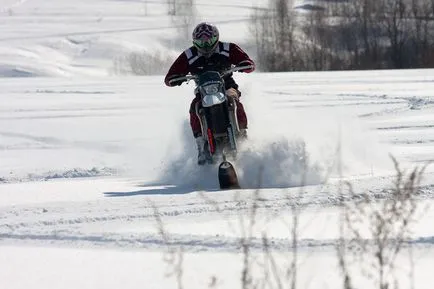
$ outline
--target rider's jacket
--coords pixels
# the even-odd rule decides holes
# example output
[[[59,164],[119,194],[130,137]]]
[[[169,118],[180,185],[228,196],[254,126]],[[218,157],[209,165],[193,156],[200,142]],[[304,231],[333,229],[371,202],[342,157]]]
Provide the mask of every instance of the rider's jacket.
[[[170,68],[165,78],[165,85],[170,86],[169,82],[171,79],[186,75],[190,73],[193,74],[197,74],[205,71],[212,70],[223,71],[230,68],[231,65],[242,66],[253,65],[252,69],[245,70],[242,72],[252,72],[255,68],[254,63],[246,53],[237,45],[233,43],[220,42],[212,55],[208,57],[204,56],[193,46],[185,50],[175,61]],[[231,74],[230,74],[225,77],[225,89],[233,88],[237,89],[238,87]]]

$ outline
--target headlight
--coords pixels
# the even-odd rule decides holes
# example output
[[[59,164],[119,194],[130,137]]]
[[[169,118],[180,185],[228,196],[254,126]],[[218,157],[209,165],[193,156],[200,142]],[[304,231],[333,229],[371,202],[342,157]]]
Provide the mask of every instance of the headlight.
[[[208,85],[203,87],[203,88],[206,94],[215,94],[219,92],[219,85],[217,84],[212,84]]]

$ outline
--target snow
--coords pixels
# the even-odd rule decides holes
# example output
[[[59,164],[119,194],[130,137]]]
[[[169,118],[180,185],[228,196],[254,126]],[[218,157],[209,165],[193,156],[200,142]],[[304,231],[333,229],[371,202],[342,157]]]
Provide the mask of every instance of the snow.
[[[194,142],[188,123],[188,110],[192,96],[193,84],[169,89],[163,85],[163,75],[140,77],[113,73],[114,59],[132,52],[160,52],[173,58],[183,49],[179,42],[179,30],[166,14],[165,1],[41,1],[3,1],[0,23],[0,144],[0,288],[173,288],[178,286],[167,251],[183,249],[183,288],[240,288],[243,266],[240,239],[245,233],[255,192],[260,194],[256,222],[249,239],[255,262],[252,266],[256,281],[262,277],[262,235],[266,234],[282,275],[291,259],[291,230],[294,204],[299,213],[298,288],[339,288],[342,283],[335,247],[339,239],[340,206],[342,199],[352,201],[350,194],[340,194],[342,180],[351,182],[356,192],[366,192],[373,200],[380,201],[390,196],[388,191],[396,175],[389,154],[395,156],[401,167],[408,170],[433,160],[433,112],[434,70],[418,70],[235,74],[249,119],[249,142],[242,147],[236,166],[243,189],[223,192],[217,189],[216,167],[197,168]],[[406,254],[400,255],[396,273],[403,288],[409,288],[412,280],[415,288],[431,288],[431,266],[434,259],[433,201],[434,169],[428,165],[417,197],[418,217],[406,246],[412,248],[414,265]],[[220,24],[222,38],[239,43],[250,51],[248,18],[252,8],[264,6],[265,1],[237,0],[212,4],[206,1],[197,1],[197,20],[210,20]],[[357,272],[358,288],[374,288],[372,280]],[[162,239],[155,216],[156,209],[168,233],[167,245]],[[409,277],[413,267],[414,278]]]

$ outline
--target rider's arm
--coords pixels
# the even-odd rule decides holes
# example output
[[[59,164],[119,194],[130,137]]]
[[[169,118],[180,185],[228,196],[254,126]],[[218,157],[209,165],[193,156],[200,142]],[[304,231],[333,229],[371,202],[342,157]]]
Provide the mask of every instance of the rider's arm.
[[[230,43],[229,57],[230,59],[231,64],[238,66],[252,66],[252,68],[250,69],[244,70],[241,72],[245,72],[249,73],[254,71],[255,69],[255,64],[252,59],[248,56],[246,52],[245,52],[237,45],[233,43]]]
[[[187,75],[189,72],[189,67],[187,57],[185,53],[182,53],[175,61],[170,68],[166,76],[164,81],[167,86],[174,86],[177,84],[168,84],[171,79]]]

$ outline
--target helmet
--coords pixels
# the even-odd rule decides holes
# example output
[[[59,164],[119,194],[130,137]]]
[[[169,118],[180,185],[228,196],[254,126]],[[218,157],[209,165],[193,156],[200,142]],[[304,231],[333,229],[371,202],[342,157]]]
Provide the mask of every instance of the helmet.
[[[215,51],[218,44],[219,38],[219,32],[216,26],[205,22],[202,22],[196,26],[192,34],[193,41],[193,45],[196,47],[199,52],[206,56],[210,55]]]

